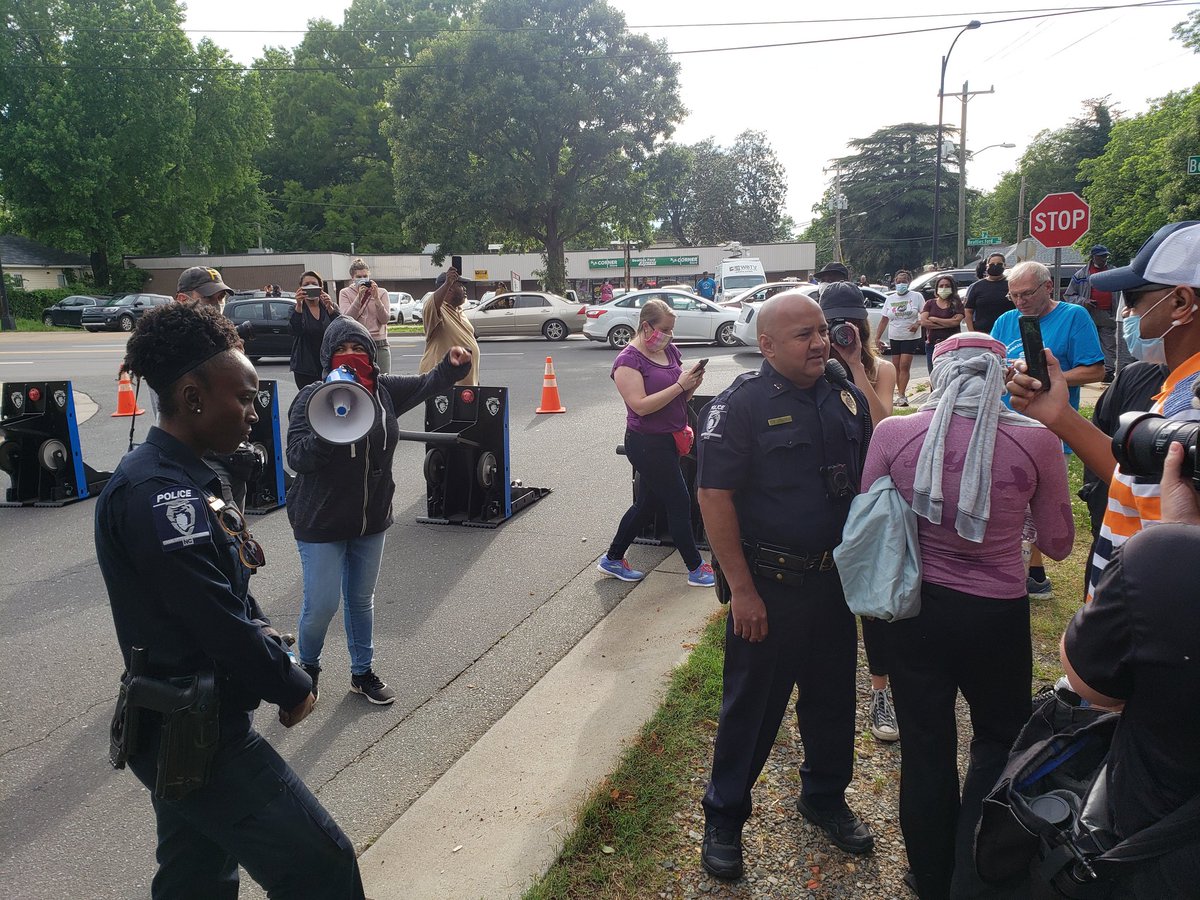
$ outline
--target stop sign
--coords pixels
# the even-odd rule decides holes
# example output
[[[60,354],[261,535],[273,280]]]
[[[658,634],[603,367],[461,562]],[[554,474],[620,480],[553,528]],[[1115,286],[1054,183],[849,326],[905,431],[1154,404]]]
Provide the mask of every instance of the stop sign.
[[[1030,213],[1030,235],[1048,249],[1069,247],[1075,243],[1088,231],[1090,224],[1090,207],[1083,199],[1073,192],[1050,193],[1033,207]]]

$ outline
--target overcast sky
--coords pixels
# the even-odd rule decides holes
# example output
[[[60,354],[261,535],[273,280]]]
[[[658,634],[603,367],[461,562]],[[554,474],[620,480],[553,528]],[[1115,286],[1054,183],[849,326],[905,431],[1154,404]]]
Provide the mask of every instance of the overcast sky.
[[[892,35],[859,40],[680,55],[682,98],[689,111],[673,138],[686,144],[712,136],[726,145],[748,127],[765,131],[788,172],[788,211],[800,225],[809,221],[830,177],[822,171],[834,157],[847,154],[847,141],[867,135],[879,127],[906,121],[937,122],[940,61],[960,27],[975,18],[984,24],[959,38],[947,70],[946,91],[996,89],[969,102],[967,150],[978,151],[992,144],[1015,143],[1017,149],[990,148],[968,166],[968,184],[989,190],[1039,130],[1063,126],[1079,113],[1083,99],[1106,96],[1127,115],[1144,111],[1152,99],[1200,81],[1200,57],[1172,39],[1171,29],[1196,3],[1156,8],[1113,9],[1014,22],[997,22],[1039,10],[1081,7],[1079,0],[1021,0],[1012,9],[995,0],[915,0],[904,6],[889,0],[845,0],[837,4],[775,0],[609,0],[623,10],[631,27],[666,41],[671,51],[753,46],[876,34]],[[295,46],[310,18],[323,17],[340,24],[347,3],[342,0],[190,0],[186,26],[195,42],[205,33],[242,63],[251,63],[265,45]],[[945,102],[945,122],[959,124],[961,102],[950,96]],[[861,21],[788,23],[836,17]],[[902,35],[896,33],[931,28],[947,30]],[[263,29],[253,33],[229,33],[233,29]],[[774,22],[768,25],[739,25],[734,22]]]

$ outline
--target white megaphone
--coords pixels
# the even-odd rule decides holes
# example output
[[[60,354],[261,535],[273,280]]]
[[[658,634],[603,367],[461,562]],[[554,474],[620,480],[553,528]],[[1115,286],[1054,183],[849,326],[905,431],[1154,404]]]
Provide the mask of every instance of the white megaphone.
[[[359,383],[351,370],[344,366],[330,372],[323,383],[312,395],[307,403],[306,414],[309,425],[317,436],[330,443],[342,445],[356,442],[368,434],[374,425],[377,405],[370,392]]]

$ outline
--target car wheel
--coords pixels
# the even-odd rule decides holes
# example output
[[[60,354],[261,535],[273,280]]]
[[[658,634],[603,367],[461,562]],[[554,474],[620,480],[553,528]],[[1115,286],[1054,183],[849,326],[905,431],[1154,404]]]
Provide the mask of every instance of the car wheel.
[[[733,323],[726,322],[719,327],[716,334],[716,342],[719,346],[726,347],[731,347],[736,346],[740,343],[735,336]]]
[[[561,320],[550,320],[545,322],[542,328],[542,334],[547,340],[554,341],[560,341],[565,340],[569,333],[567,326]]]
[[[97,328],[89,325],[90,326],[83,326],[85,330],[89,333],[95,333],[97,330]]]
[[[42,316],[42,324],[47,327],[53,327],[54,323],[52,318],[49,314]]]
[[[625,325],[618,325],[611,329],[608,335],[608,341],[611,347],[620,350],[627,346],[634,336],[633,329]]]
[[[133,317],[125,315],[120,317],[117,324],[120,330],[126,332],[132,332],[134,325]]]

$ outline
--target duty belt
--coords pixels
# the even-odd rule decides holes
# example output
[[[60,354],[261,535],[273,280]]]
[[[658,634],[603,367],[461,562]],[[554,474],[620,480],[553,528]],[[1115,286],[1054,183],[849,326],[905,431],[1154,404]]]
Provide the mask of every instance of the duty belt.
[[[797,553],[788,548],[759,542],[743,542],[743,547],[751,573],[760,577],[791,586],[802,586],[805,574],[812,572],[827,572],[835,569],[835,561],[831,550],[805,555]]]

